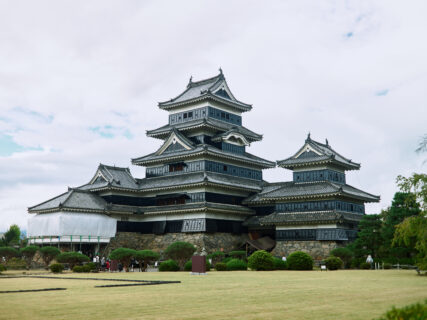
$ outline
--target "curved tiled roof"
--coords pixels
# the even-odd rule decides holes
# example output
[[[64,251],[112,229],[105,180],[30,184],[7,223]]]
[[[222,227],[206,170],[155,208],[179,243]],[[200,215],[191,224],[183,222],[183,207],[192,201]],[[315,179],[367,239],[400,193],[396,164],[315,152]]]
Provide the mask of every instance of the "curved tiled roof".
[[[363,214],[352,213],[340,211],[332,210],[330,211],[304,212],[285,212],[287,213],[276,212],[264,217],[259,218],[261,225],[280,224],[304,224],[311,223],[329,223],[336,222],[351,221],[358,222],[363,218]]]
[[[176,97],[164,102],[159,102],[159,108],[167,110],[179,106],[208,99],[215,100],[235,108],[242,112],[251,110],[252,106],[236,99],[229,89],[224,76],[221,70],[220,74],[214,77],[195,82],[191,79],[185,90]],[[229,94],[226,96],[214,92],[222,86],[225,86],[228,90]]]
[[[97,195],[87,191],[76,189],[70,188],[67,192],[60,195],[44,202],[40,204],[29,208],[28,211],[31,213],[45,212],[52,211],[57,211],[69,209],[73,210],[98,211],[103,211],[107,203],[105,200]]]
[[[325,144],[312,140],[309,135],[304,144],[293,156],[283,160],[277,161],[278,166],[285,168],[292,169],[303,166],[310,166],[322,164],[327,163],[332,163],[347,170],[356,170],[360,168],[360,164],[354,162],[350,159],[344,157],[334,150],[332,148],[328,143]],[[315,152],[310,151],[305,154],[300,152],[307,148],[314,150]]]
[[[319,181],[317,182],[298,183],[292,182],[288,182],[276,187],[265,187],[267,190],[257,194],[245,200],[244,203],[250,204],[268,202],[272,202],[280,200],[284,200],[299,199],[320,197],[341,196],[345,196],[358,199],[367,202],[379,202],[380,197],[368,193],[346,184],[338,184],[327,181]]]
[[[186,131],[198,128],[209,127],[216,131],[225,132],[233,129],[236,130],[251,142],[258,141],[262,140],[262,135],[254,132],[242,126],[236,126],[233,124],[223,121],[211,118],[198,119],[177,124],[173,125],[168,124],[156,129],[146,131],[147,136],[156,138],[163,139],[169,136],[170,132],[175,129],[181,131]]]
[[[207,155],[218,158],[228,159],[234,161],[248,163],[257,165],[263,167],[267,168],[271,168],[275,167],[275,163],[261,158],[246,152],[242,154],[238,154],[225,151],[221,150],[210,145],[204,144],[199,144],[196,148],[189,150],[183,150],[177,151],[173,153],[161,154],[159,155],[155,152],[145,156],[137,158],[132,159],[132,164],[138,165],[142,165],[151,164],[162,162],[175,161]]]

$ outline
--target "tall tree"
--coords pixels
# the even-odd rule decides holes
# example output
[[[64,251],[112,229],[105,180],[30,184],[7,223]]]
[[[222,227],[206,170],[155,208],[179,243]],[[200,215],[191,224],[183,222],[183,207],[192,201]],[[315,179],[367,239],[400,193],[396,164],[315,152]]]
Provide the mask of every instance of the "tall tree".
[[[16,225],[11,225],[9,229],[4,235],[2,240],[1,241],[0,245],[5,246],[7,246],[18,245],[19,243],[21,233],[20,228]]]
[[[407,178],[399,176],[398,181],[399,187],[404,191],[411,190],[415,195],[416,200],[420,204],[421,209],[418,215],[412,216],[407,218],[397,226],[393,241],[393,245],[398,246],[404,245],[408,247],[413,248],[418,251],[417,259],[417,263],[419,267],[425,270],[427,269],[427,210],[426,206],[427,202],[427,174],[418,174],[414,173],[411,177]]]
[[[373,257],[377,257],[379,249],[382,243],[381,230],[382,223],[381,216],[377,214],[371,214],[369,215],[365,215],[359,224],[359,230],[357,238],[352,246],[356,257],[365,257],[370,254]]]
[[[403,222],[406,218],[420,214],[420,207],[416,200],[416,195],[413,193],[401,192],[397,192],[394,196],[391,207],[389,209],[382,212],[384,222],[381,231],[383,241],[381,249],[381,255],[391,259],[395,262],[399,262],[399,260],[404,259],[412,258],[415,253],[413,248],[407,246],[403,243],[400,245],[392,245],[393,240],[396,228],[397,225]]]

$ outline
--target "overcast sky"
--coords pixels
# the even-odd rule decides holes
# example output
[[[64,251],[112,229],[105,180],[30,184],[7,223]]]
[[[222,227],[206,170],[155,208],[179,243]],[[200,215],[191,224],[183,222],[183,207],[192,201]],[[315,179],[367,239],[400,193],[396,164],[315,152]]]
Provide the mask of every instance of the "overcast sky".
[[[310,132],[313,139],[324,142],[325,137],[336,151],[362,165],[361,170],[347,173],[347,183],[382,197],[380,204],[367,204],[367,213],[376,213],[390,205],[396,187],[395,176],[427,171],[426,154],[416,154],[415,150],[422,135],[427,133],[427,1],[98,1],[4,1],[0,2],[0,231],[5,231],[13,222],[26,229],[27,208],[66,191],[67,186],[77,186],[88,182],[95,172],[99,163],[129,167],[135,177],[144,177],[144,168],[131,166],[130,159],[152,153],[162,142],[145,136],[145,131],[167,124],[167,112],[157,109],[157,102],[167,100],[184,90],[190,76],[197,80],[216,75],[221,66],[232,91],[239,100],[253,104],[253,111],[244,114],[243,125],[264,136],[263,141],[255,143],[247,151],[270,160],[284,159],[294,154]],[[291,180],[291,171],[277,168],[263,171],[266,181]]]

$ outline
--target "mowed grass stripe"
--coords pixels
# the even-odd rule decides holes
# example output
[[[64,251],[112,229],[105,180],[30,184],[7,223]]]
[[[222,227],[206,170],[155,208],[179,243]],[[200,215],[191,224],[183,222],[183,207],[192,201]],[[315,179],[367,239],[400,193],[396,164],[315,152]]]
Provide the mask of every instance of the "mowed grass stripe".
[[[104,290],[94,288],[93,284],[99,285],[99,281],[81,281],[33,278],[24,280],[46,287],[53,283],[70,289],[65,291],[51,292],[26,293],[24,299],[18,295],[2,295],[0,306],[5,312],[0,313],[0,319],[44,319],[48,318],[71,319],[97,319],[101,318],[118,319],[299,319],[371,319],[377,317],[393,305],[400,306],[424,300],[427,296],[427,277],[418,277],[414,271],[394,270],[377,271],[369,270],[325,272],[316,271],[304,272],[284,271],[262,272],[211,272],[206,276],[191,276],[187,272],[169,273],[143,273],[97,274],[93,276],[100,279],[111,277],[127,280],[150,280],[181,281],[181,284],[170,284],[166,286],[147,286],[111,288]],[[5,281],[17,281],[22,279],[1,280],[0,285]],[[9,283],[8,289],[14,286]]]

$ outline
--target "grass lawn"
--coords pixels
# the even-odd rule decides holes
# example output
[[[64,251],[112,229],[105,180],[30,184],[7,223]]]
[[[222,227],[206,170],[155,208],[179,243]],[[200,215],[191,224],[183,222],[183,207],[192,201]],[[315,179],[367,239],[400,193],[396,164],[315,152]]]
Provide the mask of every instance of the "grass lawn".
[[[95,285],[107,284],[112,282],[24,278],[0,279],[0,291],[63,287],[68,289],[63,291],[0,294],[0,319],[128,319],[307,319],[371,319],[379,316],[393,305],[402,306],[427,299],[427,277],[417,276],[415,271],[395,270],[376,271],[372,270],[322,271],[226,272],[211,272],[206,276],[191,276],[188,272],[166,273],[126,273],[75,274],[65,273],[60,276],[152,280],[178,280],[183,283],[145,286],[110,288],[94,288]]]

